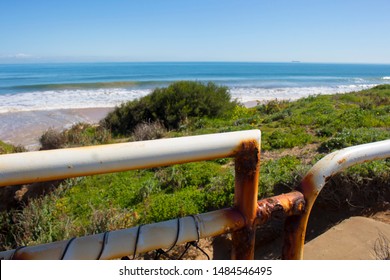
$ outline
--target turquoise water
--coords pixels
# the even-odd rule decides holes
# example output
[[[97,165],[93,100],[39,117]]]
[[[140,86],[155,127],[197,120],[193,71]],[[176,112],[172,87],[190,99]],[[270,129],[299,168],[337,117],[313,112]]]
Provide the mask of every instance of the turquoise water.
[[[310,95],[340,93],[369,88],[378,84],[390,83],[390,65],[289,63],[69,63],[67,64],[18,64],[0,65],[0,113],[20,111],[57,109],[64,108],[79,108],[115,106],[125,101],[141,97],[151,92],[154,88],[166,86],[177,80],[193,80],[205,82],[210,81],[229,87],[232,97],[244,102],[254,100],[262,101],[276,98],[281,99],[295,99]]]

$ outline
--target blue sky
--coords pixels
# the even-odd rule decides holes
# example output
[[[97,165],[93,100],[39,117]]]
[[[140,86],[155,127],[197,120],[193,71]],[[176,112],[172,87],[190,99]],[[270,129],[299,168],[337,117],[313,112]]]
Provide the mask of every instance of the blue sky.
[[[0,62],[93,61],[266,61],[277,62],[297,60],[307,62],[390,63],[390,0],[249,0],[111,0],[58,0],[54,1],[30,0],[0,0]]]

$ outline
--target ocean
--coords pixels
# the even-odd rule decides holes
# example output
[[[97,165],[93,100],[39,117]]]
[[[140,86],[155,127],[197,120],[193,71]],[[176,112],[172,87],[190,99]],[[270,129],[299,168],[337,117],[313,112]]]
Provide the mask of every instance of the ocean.
[[[149,93],[156,87],[164,87],[175,81],[182,80],[192,80],[204,82],[211,81],[228,87],[232,97],[242,102],[255,101],[264,101],[272,99],[284,99],[293,100],[311,95],[341,93],[366,89],[379,84],[390,83],[390,65],[299,63],[295,62],[287,63],[196,63],[192,62],[171,63],[78,63],[46,64],[0,64],[0,113],[42,110],[111,107],[118,105],[123,102],[141,97]]]

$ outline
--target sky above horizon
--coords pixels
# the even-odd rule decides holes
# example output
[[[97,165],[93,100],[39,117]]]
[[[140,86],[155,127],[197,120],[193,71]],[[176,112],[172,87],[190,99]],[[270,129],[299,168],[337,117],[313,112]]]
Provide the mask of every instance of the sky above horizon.
[[[140,1],[122,0],[60,0],[56,1],[30,0],[0,0],[0,63],[41,62],[157,61],[234,61],[257,62],[287,62],[291,61],[314,62],[358,63],[381,63],[390,64],[390,0],[294,0],[168,0],[160,1],[144,0]]]

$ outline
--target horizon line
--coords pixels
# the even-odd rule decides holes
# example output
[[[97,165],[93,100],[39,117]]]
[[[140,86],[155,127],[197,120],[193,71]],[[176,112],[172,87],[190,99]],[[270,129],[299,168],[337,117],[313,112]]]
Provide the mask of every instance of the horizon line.
[[[58,61],[54,60],[50,61],[30,61],[26,60],[12,61],[2,62],[0,58],[0,65],[26,64],[74,64],[78,63],[82,64],[105,63],[157,63],[218,63],[273,63],[277,64],[278,63],[282,64],[286,63],[293,64],[356,64],[383,65],[390,65],[390,62],[382,62],[384,63],[376,62],[341,62],[311,61],[291,60],[289,61],[281,61],[251,60],[253,61],[247,60],[139,60],[141,61],[133,60],[125,60],[121,61],[117,60],[98,60],[94,61],[90,60],[71,60],[67,61],[59,59]]]

